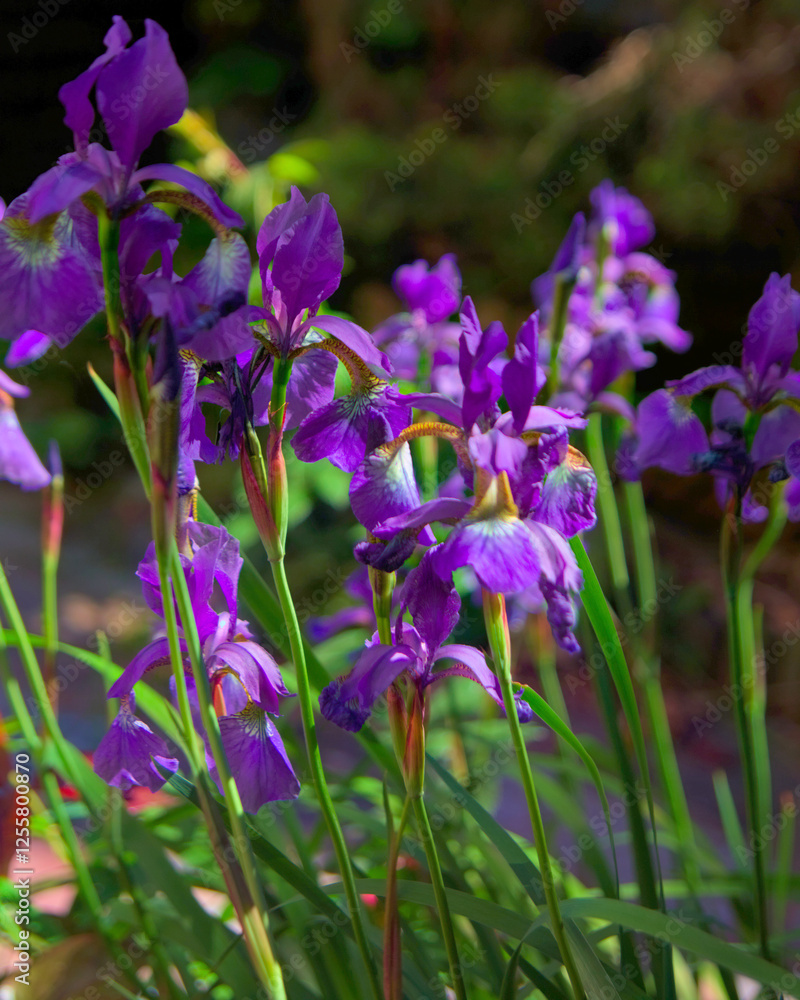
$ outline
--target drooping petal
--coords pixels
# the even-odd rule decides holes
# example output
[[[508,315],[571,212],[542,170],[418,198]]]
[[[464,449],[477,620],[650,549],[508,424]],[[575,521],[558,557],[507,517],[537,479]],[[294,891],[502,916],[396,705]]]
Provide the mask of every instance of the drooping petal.
[[[395,437],[411,423],[411,408],[393,386],[382,384],[378,386],[357,390],[330,403],[308,416],[301,424],[292,440],[292,447],[301,461],[312,462],[327,457],[336,467],[354,473],[368,452]]]
[[[562,648],[571,653],[579,653],[580,647],[573,633],[577,617],[572,595],[580,591],[583,583],[581,574],[569,544],[559,532],[545,524],[528,522],[540,558],[541,570],[539,588],[547,604],[547,617],[556,641]]]
[[[596,524],[595,499],[597,488],[597,478],[591,466],[576,452],[568,450],[564,460],[548,474],[542,489],[540,500],[533,515],[534,520],[550,526],[568,539],[579,532],[590,529]]]
[[[211,655],[207,657],[207,665],[210,671],[219,670],[224,666],[234,670],[250,698],[263,709],[275,715],[279,714],[280,698],[292,697],[285,685],[279,668],[275,660],[263,648],[253,641],[223,642],[215,646]]]
[[[540,558],[528,526],[518,518],[500,516],[478,519],[465,519],[452,530],[445,542],[432,551],[432,567],[442,579],[449,580],[457,568],[468,566],[474,571],[482,586],[493,593],[514,593],[525,589],[538,580],[540,573]]]
[[[378,538],[389,539],[397,532],[409,529],[417,530],[436,521],[449,522],[454,522],[459,520],[467,514],[472,508],[470,501],[452,497],[442,497],[429,501],[412,511],[389,518],[374,527],[373,532]]]
[[[27,195],[22,195],[9,206],[0,225],[0,339],[13,340],[32,328],[48,336],[62,347],[103,307],[103,296],[97,268],[100,259],[93,261],[79,240],[74,219],[67,212],[32,225],[27,216]]]
[[[178,768],[178,760],[170,756],[168,747],[162,738],[153,733],[150,728],[133,714],[133,696],[123,699],[119,713],[93,755],[93,770],[108,784],[125,791],[135,785],[147,787],[153,792],[161,788],[165,780],[156,767],[154,761],[163,768],[173,772]]]
[[[111,143],[125,167],[131,170],[157,133],[178,121],[188,105],[188,89],[185,77],[177,65],[166,31],[154,21],[145,18],[145,37],[119,52],[101,69],[96,82],[96,101]]]
[[[417,663],[417,653],[409,646],[402,644],[394,646],[376,645],[370,646],[362,653],[350,674],[336,679],[323,690],[320,696],[320,708],[324,717],[344,729],[353,732],[360,730],[371,713],[375,702],[403,671],[410,669]]]
[[[251,702],[242,712],[219,718],[219,724],[224,750],[239,791],[245,811],[256,814],[261,806],[269,802],[296,798],[300,790],[300,784],[290,762],[281,737],[263,710]],[[209,774],[221,790],[216,767],[212,766]]]
[[[456,426],[460,426],[462,421],[462,412],[459,404],[439,393],[406,393],[403,398],[414,408],[434,413]]]
[[[645,398],[638,407],[636,428],[638,437],[629,462],[620,461],[621,471],[627,474],[621,466],[632,465],[631,473],[635,476],[648,467],[657,466],[680,475],[688,475],[694,471],[693,456],[708,450],[709,444],[705,430],[685,398],[662,389]]]
[[[47,216],[60,213],[78,199],[103,181],[104,176],[97,166],[85,160],[73,160],[67,163],[75,154],[68,154],[58,164],[38,177],[31,186],[28,192],[28,215],[32,224],[38,223]]]
[[[790,444],[786,451],[785,458],[785,464],[790,475],[795,479],[800,480],[800,438]]]
[[[376,347],[369,333],[351,321],[332,315],[316,315],[309,319],[300,329],[300,333],[304,334],[311,329],[320,330],[333,336],[356,354],[371,368],[385,375],[391,374],[391,366],[385,354]]]
[[[775,462],[782,458],[794,441],[800,437],[800,413],[792,407],[783,405],[766,413],[762,416],[750,448],[750,457],[755,469],[762,468]]]
[[[381,446],[368,454],[353,475],[350,486],[350,502],[356,518],[370,531],[380,523],[401,514],[408,513],[420,507],[421,500],[414,472],[409,444],[405,443],[400,447]]]
[[[403,602],[410,612],[415,628],[429,650],[435,650],[441,645],[454,629],[458,621],[461,604],[460,596],[452,583],[452,579],[444,580],[433,570],[432,560],[437,548],[433,548],[426,553],[419,565],[409,573],[403,588]]]
[[[182,167],[172,164],[155,164],[136,170],[131,179],[134,184],[152,180],[160,180],[181,186],[201,200],[211,211],[214,217],[222,224],[231,228],[243,228],[244,222],[240,215],[225,204],[210,184],[197,175]]]
[[[138,681],[150,670],[156,667],[170,664],[169,640],[165,637],[154,640],[137,653],[120,676],[109,689],[109,697],[122,698],[130,694]],[[186,653],[187,649],[184,641],[180,640],[181,650]]]
[[[5,359],[5,364],[12,368],[29,365],[47,353],[52,344],[51,338],[36,330],[28,330],[16,339],[11,345]]]
[[[456,666],[440,670],[432,676],[434,681],[450,676],[462,676],[472,680],[481,685],[490,696],[500,707],[505,715],[505,707],[498,678],[489,667],[483,654],[473,647],[460,644],[449,644],[438,649],[436,660],[453,659],[459,662]],[[528,704],[521,698],[522,690],[514,693],[518,716],[521,722],[529,722],[535,715]]]
[[[682,379],[667,381],[667,387],[673,391],[676,396],[692,397],[710,389],[722,387],[727,387],[741,395],[746,392],[746,383],[740,370],[730,365],[712,365],[700,369]]]
[[[4,406],[0,397],[0,479],[4,479],[22,487],[25,491],[41,489],[49,484],[51,477],[26,437],[13,408]]]
[[[212,239],[202,259],[184,278],[184,284],[195,292],[201,302],[219,305],[226,312],[245,304],[252,267],[248,248],[241,234],[230,232]]]
[[[121,221],[119,251],[121,276],[123,280],[132,281],[140,276],[155,253],[166,248],[175,248],[183,228],[163,211],[150,204],[144,204]]]

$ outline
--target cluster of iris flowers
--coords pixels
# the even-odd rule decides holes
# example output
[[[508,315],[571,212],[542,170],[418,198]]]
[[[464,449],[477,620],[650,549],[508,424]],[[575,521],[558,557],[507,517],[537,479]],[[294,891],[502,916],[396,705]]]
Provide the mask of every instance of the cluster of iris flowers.
[[[265,218],[256,239],[262,301],[247,302],[252,266],[240,219],[200,177],[173,165],[137,166],[155,133],[178,121],[187,106],[187,88],[163,30],[151,20],[135,43],[123,18],[115,17],[103,55],[59,92],[76,147],[7,207],[0,225],[0,336],[11,342],[7,367],[29,363],[55,344],[61,349],[104,305],[102,226],[108,217],[118,223],[120,325],[127,342],[157,357],[151,380],[171,378],[179,415],[174,463],[178,497],[190,499],[198,487],[196,465],[246,457],[255,427],[268,426],[270,435],[292,431],[291,445],[302,462],[326,459],[350,474],[352,512],[368,533],[354,554],[373,573],[407,572],[390,637],[371,637],[352,670],[322,691],[321,713],[347,730],[361,728],[381,694],[405,681],[421,694],[439,679],[459,675],[477,682],[502,706],[497,679],[480,649],[446,641],[457,623],[460,601],[453,574],[466,567],[481,589],[545,611],[557,643],[577,653],[575,598],[583,582],[568,540],[595,524],[596,475],[569,438],[596,411],[619,414],[629,425],[617,462],[629,478],[653,464],[681,473],[711,471],[723,505],[735,494],[747,519],[766,516],[755,489],[759,476],[791,480],[786,497],[793,515],[800,515],[800,375],[790,369],[800,323],[800,295],[775,274],[751,312],[739,368],[721,364],[700,370],[641,401],[636,411],[617,388],[626,375],[655,363],[650,344],[683,352],[692,340],[679,326],[674,274],[644,249],[654,236],[652,220],[640,201],[607,180],[591,193],[591,217],[576,216],[549,270],[531,284],[536,309],[511,339],[499,321],[483,326],[450,253],[431,266],[423,259],[397,269],[392,285],[406,308],[370,333],[349,320],[320,311],[340,283],[345,251],[336,213],[324,193],[306,200],[297,188]],[[299,785],[273,720],[288,692],[277,664],[237,614],[238,544],[224,529],[196,522],[191,502],[178,505],[182,563],[225,749],[248,809],[297,795]],[[162,740],[135,716],[135,686],[149,670],[170,660],[163,628],[129,665],[109,694],[120,699],[119,715],[94,756],[97,773],[124,790],[135,784],[158,788],[177,763]],[[0,475],[28,489],[42,488],[50,477],[21,431],[13,403],[28,392],[0,371]],[[174,272],[173,258],[182,228],[157,203],[175,203],[204,217],[215,234],[202,260],[184,276]],[[423,503],[409,445],[420,437],[436,437],[454,452],[453,474]],[[148,606],[165,617],[153,546],[138,569]],[[710,437],[690,407],[694,395],[715,389]],[[289,372],[281,413],[273,412],[274,382]],[[350,391],[335,398],[336,367],[341,362],[350,377]],[[110,145],[89,141],[98,112]],[[155,65],[163,82],[156,89],[143,85]],[[176,607],[190,690],[185,626]],[[418,392],[401,392],[391,377],[416,384]],[[207,433],[211,409],[219,426],[214,439]],[[520,719],[531,715],[517,691]]]

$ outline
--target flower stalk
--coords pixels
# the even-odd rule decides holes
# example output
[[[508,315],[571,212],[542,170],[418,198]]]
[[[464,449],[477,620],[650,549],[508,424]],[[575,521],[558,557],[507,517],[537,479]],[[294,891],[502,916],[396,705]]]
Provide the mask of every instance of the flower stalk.
[[[518,715],[511,670],[511,646],[504,596],[483,589],[484,616],[490,648],[499,680],[513,744],[519,767],[524,791],[531,821],[534,841],[553,933],[559,948],[576,1000],[585,1000],[585,991],[568,941],[556,891],[553,872],[547,847],[544,825],[527,750]]]
[[[761,795],[756,764],[752,720],[753,700],[757,683],[753,643],[747,639],[752,629],[751,579],[742,576],[743,560],[741,497],[737,495],[731,502],[722,523],[720,556],[727,614],[728,642],[732,688],[739,693],[734,699],[734,714],[744,779],[746,826],[753,862],[752,870],[754,901],[759,948],[763,958],[770,960],[769,924],[763,840],[759,835]]]
[[[252,486],[246,487],[256,523],[270,562],[274,583],[285,624],[295,670],[308,761],[314,787],[336,855],[357,946],[363,961],[375,1000],[381,1000],[381,983],[368,940],[348,848],[327,784],[317,736],[312,694],[300,627],[285,567],[285,541],[288,525],[288,491],[285,462],[282,451],[282,442],[286,411],[286,395],[292,362],[285,358],[277,358],[275,364],[270,412],[270,434],[267,468],[259,467],[258,454],[251,451],[247,459],[257,467],[252,476],[255,483],[267,482],[267,494],[251,499]],[[270,530],[266,535],[261,526],[270,522]],[[263,514],[265,507],[271,517],[267,523]]]

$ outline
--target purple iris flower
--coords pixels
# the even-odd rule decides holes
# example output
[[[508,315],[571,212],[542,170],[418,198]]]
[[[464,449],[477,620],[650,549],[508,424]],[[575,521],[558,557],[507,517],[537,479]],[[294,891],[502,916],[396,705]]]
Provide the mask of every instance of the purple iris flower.
[[[131,694],[122,698],[119,712],[107,734],[103,738],[93,755],[93,767],[96,773],[111,786],[127,791],[135,785],[146,787],[155,792],[164,784],[165,779],[155,765],[174,773],[178,767],[178,760],[171,756],[165,741],[134,715],[135,697]]]
[[[41,489],[49,484],[51,477],[31,446],[21,427],[14,408],[14,398],[28,397],[30,391],[27,387],[17,384],[0,370],[0,479],[4,479],[16,484],[27,490]]]
[[[237,617],[237,585],[242,563],[238,543],[224,528],[189,521],[186,533],[189,554],[181,556],[202,648],[203,660],[211,684],[226,752],[246,809],[255,813],[264,802],[296,797],[300,786],[288,760],[282,739],[267,716],[279,714],[280,700],[290,696],[274,658],[255,642],[247,622]],[[110,689],[109,696],[123,699],[118,724],[100,746],[113,749],[114,771],[102,756],[98,773],[107,780],[120,772],[134,777],[134,782],[158,788],[163,781],[156,770],[143,766],[153,753],[155,736],[134,725],[126,712],[135,685],[150,669],[170,663],[168,639],[161,634],[139,652]],[[138,569],[146,604],[163,620],[163,607],[154,550],[152,544]],[[180,646],[184,655],[188,652],[181,630]],[[213,779],[218,780],[212,761],[209,765]],[[187,667],[187,684],[192,691],[192,679]]]
[[[314,462],[326,457],[337,467],[347,472],[354,472],[366,456],[380,445],[394,438],[411,423],[411,406],[395,388],[376,378],[367,370],[361,384],[354,387],[352,392],[326,404],[303,420],[292,440],[292,446],[298,458],[306,462]]]
[[[185,384],[186,405],[181,426],[185,429],[185,448],[192,457],[208,463],[221,462],[228,457],[235,460],[239,456],[242,437],[248,426],[266,426],[269,422],[269,416],[274,358],[256,347],[221,363],[203,363],[190,352],[184,352],[187,358],[193,358],[196,376]],[[318,351],[302,355],[294,363],[287,393],[284,430],[294,429],[306,418],[325,407],[333,396],[337,360],[330,352]],[[213,442],[206,433],[206,412],[209,406],[217,408],[219,424],[217,434]]]
[[[773,480],[788,476],[785,460],[789,447],[800,435],[800,416],[794,405],[800,394],[800,375],[789,368],[797,347],[800,324],[800,295],[790,287],[790,277],[771,274],[767,281],[762,295],[750,311],[747,332],[743,340],[740,367],[719,364],[703,368],[646,397],[638,407],[633,433],[624,441],[618,460],[623,475],[636,479],[648,466],[659,466],[683,476],[705,470],[715,475],[719,499],[724,505],[735,490],[742,499],[745,520],[762,520],[768,513],[750,489],[755,475],[765,469]],[[716,390],[712,405],[712,429],[710,437],[691,407],[692,398],[709,389]]]
[[[565,325],[558,356],[559,387],[552,403],[582,412],[594,409],[616,412],[630,420],[634,415],[629,403],[611,388],[620,376],[652,366],[657,358],[645,346],[659,341],[673,351],[683,352],[691,345],[691,336],[678,326],[679,298],[674,286],[675,275],[653,257],[639,250],[655,233],[651,217],[640,201],[623,189],[606,180],[590,194],[594,210],[587,226],[580,212],[575,218],[548,272],[532,282],[533,297],[550,321],[559,277],[571,285]]]
[[[407,435],[416,433],[415,427],[369,456],[352,481],[351,496],[354,511],[376,539],[356,546],[357,559],[388,572],[402,564],[421,540],[420,532],[436,520],[453,526],[446,540],[432,551],[431,568],[445,581],[457,568],[470,566],[484,588],[493,592],[516,593],[535,587],[542,594],[556,638],[567,650],[578,650],[572,631],[576,617],[570,597],[583,583],[566,538],[594,526],[595,475],[582,456],[568,445],[568,428],[586,426],[583,417],[534,403],[545,379],[538,362],[538,317],[530,316],[517,335],[514,355],[498,374],[492,364],[508,343],[504,329],[496,323],[482,331],[470,299],[463,306],[459,365],[464,385],[462,405],[435,395],[409,397],[415,404],[438,414],[452,423],[420,425],[420,430],[451,440],[457,452],[467,486],[475,491],[471,500],[443,496],[412,507],[416,488],[409,462],[400,459]],[[504,396],[511,410],[501,414],[498,402]]]
[[[432,549],[408,576],[404,589],[404,603],[412,617],[413,625],[403,622],[404,607],[396,617],[393,645],[381,645],[376,635],[369,641],[350,674],[332,681],[319,696],[322,715],[342,728],[354,732],[360,730],[369,717],[376,702],[392,684],[403,678],[423,693],[435,682],[449,676],[462,676],[480,684],[499,706],[503,706],[502,695],[497,678],[478,649],[462,644],[446,644],[446,640],[459,620],[460,598],[451,581],[442,580],[431,566],[437,549]],[[520,693],[516,695],[520,721],[529,721],[534,715]],[[452,661],[452,666],[436,668],[442,661]]]
[[[138,161],[157,132],[177,122],[188,105],[188,89],[163,29],[153,21],[145,20],[145,37],[129,45],[133,36],[124,20],[117,16],[105,38],[106,50],[86,71],[62,87],[59,95],[65,110],[65,124],[73,130],[75,149],[37,179],[29,190],[10,204],[0,225],[0,337],[13,340],[32,329],[64,346],[103,305],[96,219],[81,201],[91,192],[100,198],[112,218],[122,219],[120,239],[123,280],[142,267],[163,241],[165,227],[173,232],[177,226],[163,213],[143,201],[142,182],[156,179],[182,185],[209,216],[222,226],[243,225],[239,216],[227,208],[208,184],[190,172],[169,163],[139,168]],[[92,92],[112,148],[89,142],[95,119]]]
[[[605,179],[589,194],[594,211],[589,227],[590,236],[601,230],[613,254],[618,257],[623,257],[647,244],[655,236],[655,228],[650,214],[640,200],[621,187],[616,188],[611,180]]]
[[[234,324],[217,331],[214,337],[203,340],[201,332],[187,339],[184,345],[207,360],[224,360],[251,350],[257,337],[274,355],[295,358],[312,349],[319,340],[316,330],[335,338],[369,365],[386,370],[387,359],[375,346],[369,334],[352,322],[333,315],[317,315],[321,304],[338,288],[344,261],[343,238],[336,214],[325,194],[317,194],[308,203],[296,187],[292,187],[289,201],[277,206],[265,219],[258,234],[257,247],[265,307],[252,307],[248,315],[249,322],[257,324],[255,331],[245,324]]]
[[[374,341],[385,350],[391,361],[396,377],[419,383],[422,368],[429,367],[429,380],[434,391],[441,391],[444,382],[458,359],[459,325],[447,321],[458,308],[461,300],[461,276],[452,254],[444,254],[433,267],[421,259],[397,269],[392,280],[394,291],[406,306],[406,310],[387,319],[373,333]],[[420,363],[427,356],[427,366]]]

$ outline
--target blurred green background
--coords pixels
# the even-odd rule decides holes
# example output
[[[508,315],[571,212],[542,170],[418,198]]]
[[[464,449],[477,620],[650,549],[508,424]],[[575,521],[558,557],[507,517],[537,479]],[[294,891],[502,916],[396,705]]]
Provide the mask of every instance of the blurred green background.
[[[399,263],[454,251],[483,320],[500,318],[512,327],[531,310],[529,282],[546,269],[575,211],[587,208],[589,190],[608,175],[640,197],[656,217],[657,236],[650,250],[677,272],[683,324],[696,338],[688,357],[661,354],[658,366],[637,376],[642,393],[722,355],[737,338],[770,270],[800,275],[800,6],[796,0],[725,0],[721,3],[485,0],[303,0],[202,0],[165,4],[4,0],[0,84],[3,118],[0,193],[9,201],[71,146],[56,94],[99,53],[112,13],[123,13],[138,36],[144,16],[164,24],[190,83],[191,101],[256,179],[235,183],[236,168],[206,156],[202,167],[225,183],[229,198],[256,224],[290,181],[329,193],[343,227],[347,257],[345,277],[331,304],[370,328],[399,307],[388,282]],[[690,714],[725,679],[724,630],[716,569],[718,512],[707,481],[656,476],[646,481],[666,578],[674,571],[682,587],[664,610],[665,660],[675,692],[676,725],[691,739]],[[119,445],[119,434],[84,371],[87,359],[109,371],[99,324],[60,357],[28,373],[35,397],[20,410],[38,448],[55,435],[66,456],[72,491]],[[74,510],[66,522],[76,550],[71,586],[103,600],[110,593],[136,594],[131,574],[148,540],[147,514],[132,477],[115,473]],[[295,581],[308,600],[328,574],[349,566],[353,521],[346,508],[346,481],[327,469],[312,474],[295,463],[297,515],[302,525],[294,535]],[[796,542],[791,532],[765,568],[761,591],[768,639],[800,619]],[[792,644],[771,674],[775,717],[800,719],[799,652]],[[35,529],[36,506],[1,484],[5,534]],[[229,469],[205,471],[205,491],[219,510],[233,510],[237,490]],[[197,164],[198,150],[179,136],[162,137],[146,155],[153,163],[170,155]],[[200,255],[208,234],[200,224],[188,223],[184,266]],[[33,16],[58,9],[37,29]]]

